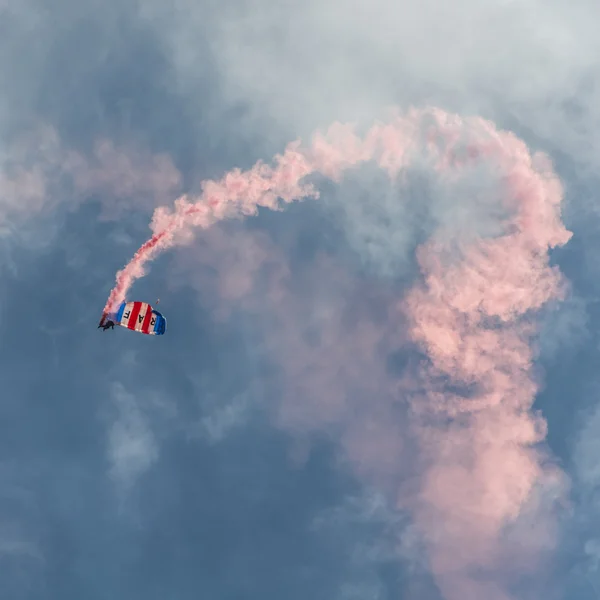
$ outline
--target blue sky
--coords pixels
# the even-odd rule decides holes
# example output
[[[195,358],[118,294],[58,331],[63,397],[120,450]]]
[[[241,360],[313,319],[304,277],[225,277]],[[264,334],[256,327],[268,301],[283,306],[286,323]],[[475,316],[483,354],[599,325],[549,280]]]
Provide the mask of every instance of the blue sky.
[[[396,503],[396,489],[418,479],[412,441],[399,414],[394,428],[403,447],[390,476],[390,456],[381,456],[381,468],[362,478],[347,455],[350,418],[325,424],[337,394],[350,398],[355,410],[378,425],[377,398],[388,393],[378,382],[400,374],[420,357],[415,349],[390,349],[387,336],[378,355],[357,344],[356,324],[364,320],[386,331],[386,312],[419,275],[414,252],[434,220],[454,223],[464,212],[479,232],[489,214],[468,200],[449,196],[437,202],[419,176],[402,192],[369,167],[351,172],[341,185],[322,183],[323,197],[241,221],[225,222],[159,257],[132,290],[136,298],[152,302],[159,296],[169,329],[162,339],[122,331],[98,332],[95,327],[116,273],[147,238],[153,209],[199,187],[201,181],[269,159],[290,141],[340,119],[367,126],[390,106],[433,105],[465,115],[479,114],[516,133],[532,148],[550,153],[565,187],[563,219],[575,236],[551,256],[571,283],[566,301],[542,310],[536,375],[542,386],[534,405],[548,421],[547,451],[570,484],[542,490],[537,512],[521,515],[516,545],[539,544],[540,566],[516,584],[499,564],[491,567],[509,598],[591,600],[600,596],[600,441],[599,381],[597,376],[599,307],[596,172],[600,165],[597,42],[598,5],[587,1],[517,2],[463,0],[453,3],[374,0],[357,9],[347,0],[319,0],[282,5],[271,0],[205,1],[4,0],[0,5],[0,261],[2,271],[0,371],[0,589],[7,600],[196,599],[456,600],[435,580],[417,523]],[[401,208],[399,194],[415,199],[414,208]],[[555,536],[544,530],[550,513]]]

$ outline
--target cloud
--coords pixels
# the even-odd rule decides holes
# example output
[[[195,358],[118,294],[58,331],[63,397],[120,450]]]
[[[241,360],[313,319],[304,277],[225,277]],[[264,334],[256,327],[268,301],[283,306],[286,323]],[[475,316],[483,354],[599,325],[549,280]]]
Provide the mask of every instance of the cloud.
[[[48,195],[48,188],[55,171],[60,151],[60,143],[54,128],[41,125],[38,129],[28,134],[24,134],[4,149],[1,162],[0,181],[1,200],[0,205],[0,224],[5,228],[10,218],[21,215],[28,217],[39,214],[49,200]]]
[[[157,441],[139,403],[134,395],[126,391],[122,385],[117,384],[113,387],[112,398],[119,415],[111,426],[108,435],[108,457],[110,465],[110,475],[121,492],[128,492],[139,477],[147,471],[158,458],[159,452]]]
[[[600,469],[598,465],[598,453],[600,449],[600,406],[595,399],[598,394],[598,383],[586,386],[587,395],[592,399],[592,404],[578,410],[576,430],[570,441],[572,470],[576,493],[573,498],[573,519],[565,527],[564,537],[572,548],[575,556],[569,562],[571,577],[567,579],[568,591],[582,589],[586,595],[593,591],[592,597],[597,597],[600,590],[600,576],[598,572],[600,557],[600,528],[598,528],[598,517],[600,513],[599,495],[600,487]]]
[[[171,199],[181,187],[181,175],[168,156],[161,154],[154,155],[132,144],[118,146],[108,139],[98,139],[90,157],[67,147],[51,125],[39,125],[36,129],[18,135],[5,149],[0,159],[0,231],[20,236],[19,228],[43,218],[44,227],[38,229],[48,229],[57,209],[74,211],[91,198],[101,203],[104,218],[118,219],[134,207],[138,210],[149,210]],[[39,243],[39,230],[36,238]]]
[[[590,329],[591,321],[588,311],[588,303],[573,290],[570,290],[563,302],[549,303],[542,315],[542,327],[539,340],[540,348],[540,357],[544,360],[552,360],[562,355],[571,354],[583,346],[583,344],[592,338],[592,333]]]
[[[27,541],[23,541],[19,539],[15,540],[5,539],[0,540],[0,556],[10,556],[21,555],[27,557],[38,559],[41,559],[42,557],[36,544]]]
[[[142,134],[136,126],[143,112],[136,103],[152,91],[144,83],[159,70],[160,52],[154,40],[144,34],[143,28],[135,29],[135,12],[129,3],[109,3],[99,12],[97,3],[60,0],[50,12],[61,16],[48,27],[48,7],[34,0],[10,1],[4,3],[1,40],[0,79],[3,89],[0,105],[0,232],[26,237],[24,244],[40,243],[37,238],[53,239],[58,225],[53,222],[57,212],[75,211],[91,199],[100,206],[104,218],[120,219],[133,207],[142,211],[170,201],[181,191],[183,177],[163,145],[148,144],[149,128]],[[128,105],[134,118],[133,126],[127,126],[124,107]],[[160,120],[156,114],[146,115],[155,125]],[[144,67],[143,62],[154,56],[154,64]],[[132,86],[138,88],[138,96],[132,100]],[[135,68],[126,66],[129,59],[134,61]],[[159,102],[159,112],[165,109]]]
[[[203,439],[212,444],[218,443],[246,424],[250,413],[257,409],[257,397],[247,390],[227,400],[221,395],[214,397],[203,394],[202,401],[203,416],[196,422],[186,428],[190,437]]]
[[[600,448],[600,405],[597,404],[581,413],[580,421],[582,425],[580,431],[573,449],[573,458],[575,465],[575,473],[578,479],[590,490],[600,487],[600,464],[597,459]],[[597,385],[591,390],[597,394]]]
[[[285,129],[287,139],[305,134],[336,119],[371,118],[388,104],[430,103],[496,118],[495,111],[517,118],[522,124],[587,164],[596,164],[599,158],[597,140],[598,114],[596,92],[598,42],[594,27],[600,9],[588,0],[571,3],[535,0],[511,2],[496,0],[461,0],[450,5],[442,0],[422,2],[379,0],[358,5],[347,0],[313,1],[281,4],[275,10],[267,0],[241,0],[225,10],[221,5],[181,0],[170,5],[176,10],[167,12],[159,2],[144,2],[144,13],[167,39],[183,85],[192,86],[199,76],[194,72],[203,61],[207,41],[216,65],[224,97],[232,104],[241,103],[251,110],[246,122],[261,130],[267,124]]]
[[[153,154],[140,148],[133,147],[118,147],[108,139],[98,140],[94,147],[93,158],[87,159],[73,153],[69,153],[64,169],[72,179],[76,193],[84,195],[98,194],[102,197],[105,213],[113,218],[123,216],[134,205],[136,210],[150,209],[172,199],[181,188],[183,178],[167,154]]]
[[[399,514],[386,500],[385,496],[376,490],[365,488],[360,494],[347,496],[340,505],[320,512],[313,520],[311,529],[336,541],[348,557],[348,566],[341,580],[336,598],[340,600],[359,598],[370,598],[374,600],[387,597],[386,586],[380,576],[380,571],[388,565],[398,563],[398,535],[409,537],[409,524],[406,516]]]

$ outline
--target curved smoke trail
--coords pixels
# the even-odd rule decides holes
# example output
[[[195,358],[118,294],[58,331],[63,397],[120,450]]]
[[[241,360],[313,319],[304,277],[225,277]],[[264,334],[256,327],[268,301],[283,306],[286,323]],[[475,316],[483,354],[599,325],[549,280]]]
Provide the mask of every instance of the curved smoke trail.
[[[224,218],[255,213],[260,205],[277,209],[279,199],[288,202],[319,195],[313,186],[301,181],[315,172],[337,181],[345,170],[365,161],[374,161],[393,178],[402,177],[403,169],[424,161],[450,179],[460,177],[464,170],[481,161],[493,166],[499,182],[498,199],[506,215],[500,234],[488,239],[457,239],[442,227],[417,253],[424,281],[412,289],[399,306],[408,318],[410,338],[421,346],[429,358],[418,375],[420,391],[407,397],[424,464],[417,492],[397,497],[399,504],[411,509],[428,545],[431,567],[445,596],[452,600],[505,600],[507,583],[498,583],[490,573],[492,566],[513,559],[502,540],[507,525],[515,521],[536,487],[549,473],[536,446],[546,435],[544,420],[530,411],[537,391],[532,371],[531,313],[563,293],[561,274],[549,266],[548,249],[565,244],[571,236],[560,221],[561,185],[544,155],[531,155],[525,144],[510,133],[497,130],[491,122],[478,118],[463,119],[437,109],[413,110],[382,125],[373,126],[361,140],[350,126],[335,124],[325,136],[316,135],[311,146],[303,151],[297,142],[289,145],[273,167],[259,163],[245,173],[235,169],[218,181],[205,182],[202,195],[193,202],[185,196],[177,200],[173,212],[157,208],[152,223],[153,235],[119,274],[105,309],[109,310],[124,298],[134,280],[144,275],[144,265],[159,252],[177,243],[177,235],[191,227],[206,227]],[[372,454],[363,460],[378,461]]]
[[[117,273],[115,285],[105,306],[107,311],[123,300],[134,281],[144,275],[144,266],[158,253],[173,246],[177,234],[191,227],[207,227],[220,220],[238,215],[253,215],[262,206],[277,210],[281,199],[287,203],[311,197],[318,198],[319,193],[312,185],[302,182],[305,177],[317,173],[337,181],[344,170],[373,159],[394,178],[403,167],[410,166],[411,161],[425,152],[438,161],[440,170],[463,164],[466,158],[481,156],[494,149],[488,145],[495,143],[498,148],[506,141],[519,145],[509,134],[497,132],[491,123],[478,118],[464,120],[437,109],[410,110],[405,117],[397,117],[387,124],[373,126],[362,140],[355,135],[351,126],[337,123],[331,126],[326,135],[316,134],[310,149],[302,150],[298,141],[289,144],[284,153],[274,158],[275,168],[258,161],[249,171],[232,170],[219,181],[208,180],[202,184],[203,192],[199,197],[190,199],[186,194],[175,200],[173,212],[164,207],[156,209],[151,226],[154,235],[141,246],[127,265]],[[464,132],[471,132],[470,146],[462,148]],[[527,148],[517,150],[527,154]]]

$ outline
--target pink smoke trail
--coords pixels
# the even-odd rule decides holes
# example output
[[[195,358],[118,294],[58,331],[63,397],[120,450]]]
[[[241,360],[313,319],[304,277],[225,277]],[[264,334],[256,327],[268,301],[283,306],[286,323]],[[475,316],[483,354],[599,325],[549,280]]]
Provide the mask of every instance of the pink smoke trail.
[[[560,222],[561,185],[544,155],[531,155],[525,144],[510,133],[498,131],[491,122],[478,118],[463,119],[437,109],[413,110],[387,124],[373,126],[361,141],[350,126],[333,125],[326,136],[316,135],[309,150],[301,150],[298,143],[290,144],[273,169],[260,162],[247,172],[231,171],[220,182],[205,182],[202,195],[192,204],[185,196],[177,200],[174,211],[155,210],[152,226],[154,233],[119,274],[107,304],[107,310],[123,299],[134,280],[144,274],[144,265],[159,252],[177,244],[176,235],[192,226],[206,227],[226,217],[255,213],[260,205],[278,209],[278,197],[287,202],[318,195],[313,186],[301,182],[303,178],[316,172],[337,181],[345,170],[371,159],[393,177],[401,176],[403,168],[426,162],[451,182],[466,169],[484,162],[494,165],[499,180],[499,197],[507,213],[501,236],[470,242],[455,238],[442,227],[417,253],[425,281],[411,290],[398,308],[407,316],[410,338],[422,346],[430,359],[419,375],[420,394],[407,394],[423,465],[419,483],[397,497],[399,505],[410,508],[425,538],[432,568],[441,590],[449,600],[506,600],[505,585],[484,576],[493,566],[510,560],[502,537],[506,527],[515,521],[532,497],[535,486],[554,474],[544,466],[541,451],[535,447],[547,434],[544,420],[530,411],[537,391],[533,376],[531,336],[536,333],[529,315],[564,292],[560,273],[549,266],[548,250],[567,243],[571,235]],[[391,464],[390,456],[375,452],[359,427],[346,442],[360,475],[377,470],[376,460]],[[521,563],[536,559],[520,550]],[[382,422],[377,437],[388,431]],[[468,388],[470,394],[455,391]]]
[[[228,217],[255,214],[261,205],[277,211],[279,199],[287,203],[310,197],[319,198],[314,186],[301,182],[307,176],[317,172],[334,180],[338,180],[343,171],[362,162],[375,160],[393,176],[410,162],[410,153],[430,151],[439,162],[440,168],[459,163],[462,159],[453,156],[453,145],[459,145],[462,128],[480,129],[484,136],[498,136],[492,125],[481,119],[472,119],[462,122],[460,118],[436,109],[409,111],[405,117],[396,117],[390,124],[374,126],[362,141],[353,131],[351,126],[337,123],[331,126],[326,136],[315,135],[311,149],[301,150],[299,141],[290,143],[283,154],[275,156],[276,168],[259,162],[246,172],[236,169],[228,173],[219,181],[210,180],[203,183],[203,193],[191,203],[185,194],[176,200],[173,213],[162,207],[155,211],[152,223],[153,236],[141,246],[127,265],[117,273],[116,284],[109,296],[104,310],[109,310],[124,299],[133,282],[144,275],[144,265],[158,253],[171,247],[176,243],[175,235],[193,227],[207,228],[213,223]],[[480,144],[479,148],[465,150],[471,155],[485,152],[484,146]],[[425,133],[425,142],[419,139]]]
[[[204,181],[202,195],[191,204],[185,194],[176,200],[174,213],[163,207],[156,209],[152,222],[153,236],[139,248],[129,263],[117,274],[116,283],[105,306],[106,311],[123,300],[134,280],[144,275],[144,265],[158,253],[171,247],[176,243],[175,234],[192,227],[208,227],[213,223],[228,217],[255,214],[261,205],[276,210],[280,199],[287,203],[309,197],[318,198],[318,193],[313,186],[302,182],[303,178],[317,172],[337,181],[343,171],[365,161],[375,160],[393,176],[420,154],[426,152],[437,162],[439,169],[450,169],[495,152],[499,160],[521,162],[519,169],[531,169],[531,159],[525,145],[509,133],[496,131],[492,123],[479,118],[463,119],[436,109],[409,111],[406,117],[396,117],[389,125],[375,125],[361,142],[348,125],[334,124],[326,136],[316,134],[311,149],[302,151],[298,141],[289,144],[284,153],[275,157],[276,168],[259,162],[246,172],[235,169],[228,173],[219,181]],[[554,191],[555,198],[545,205],[539,202],[535,208],[543,210],[540,216],[522,211],[519,219],[547,219],[552,217],[560,200],[560,192]],[[548,240],[550,246],[567,241]],[[567,234],[556,233],[561,240]],[[517,203],[522,200],[520,196],[512,200]],[[465,132],[469,132],[469,140],[464,139]],[[520,190],[520,194],[526,194],[528,190]]]

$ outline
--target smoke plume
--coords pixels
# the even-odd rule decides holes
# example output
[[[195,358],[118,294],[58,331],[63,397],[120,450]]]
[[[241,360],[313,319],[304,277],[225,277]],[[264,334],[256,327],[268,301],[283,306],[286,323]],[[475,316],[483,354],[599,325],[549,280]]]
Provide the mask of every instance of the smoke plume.
[[[255,214],[260,206],[279,210],[279,199],[286,203],[319,195],[314,185],[304,179],[315,174],[340,182],[344,172],[364,162],[374,162],[395,181],[401,181],[412,166],[425,164],[450,185],[481,164],[498,184],[494,193],[503,215],[500,227],[486,238],[461,234],[462,228],[441,223],[417,254],[422,277],[396,304],[393,324],[406,323],[403,336],[422,350],[424,356],[396,390],[395,403],[408,405],[408,424],[418,446],[420,471],[417,481],[396,490],[397,507],[410,511],[423,536],[436,581],[447,600],[510,599],[510,587],[537,566],[539,548],[510,542],[509,527],[535,504],[538,489],[560,478],[560,472],[547,465],[540,444],[546,436],[546,422],[531,410],[538,387],[533,369],[535,324],[532,315],[551,299],[560,299],[565,291],[561,274],[549,265],[548,250],[566,244],[571,235],[560,221],[561,186],[546,156],[532,155],[522,141],[481,118],[461,118],[436,109],[412,110],[386,124],[375,124],[361,139],[350,125],[334,124],[325,135],[316,134],[307,150],[294,141],[271,167],[260,162],[248,171],[232,170],[219,181],[206,181],[199,197],[180,196],[172,210],[157,208],[152,223],[153,234],[119,274],[104,310],[110,310],[125,298],[134,280],[144,275],[145,265],[159,253],[190,238],[192,227],[206,228],[223,219]],[[403,445],[388,416],[394,411],[392,404],[351,423],[341,441],[359,477],[391,480],[402,470]],[[306,393],[298,397],[281,412],[282,424],[308,429],[348,417],[342,394],[335,399]],[[345,341],[344,348],[372,349],[371,329],[357,326]],[[383,377],[381,370],[365,368],[356,379],[357,386],[368,377]],[[324,325],[323,332],[333,348],[338,337]],[[298,403],[302,396],[311,397],[311,408],[305,411]],[[335,362],[337,374],[345,372],[343,360]],[[367,351],[360,363],[371,365]],[[293,379],[304,371],[299,363]],[[334,390],[329,379],[323,389]]]

